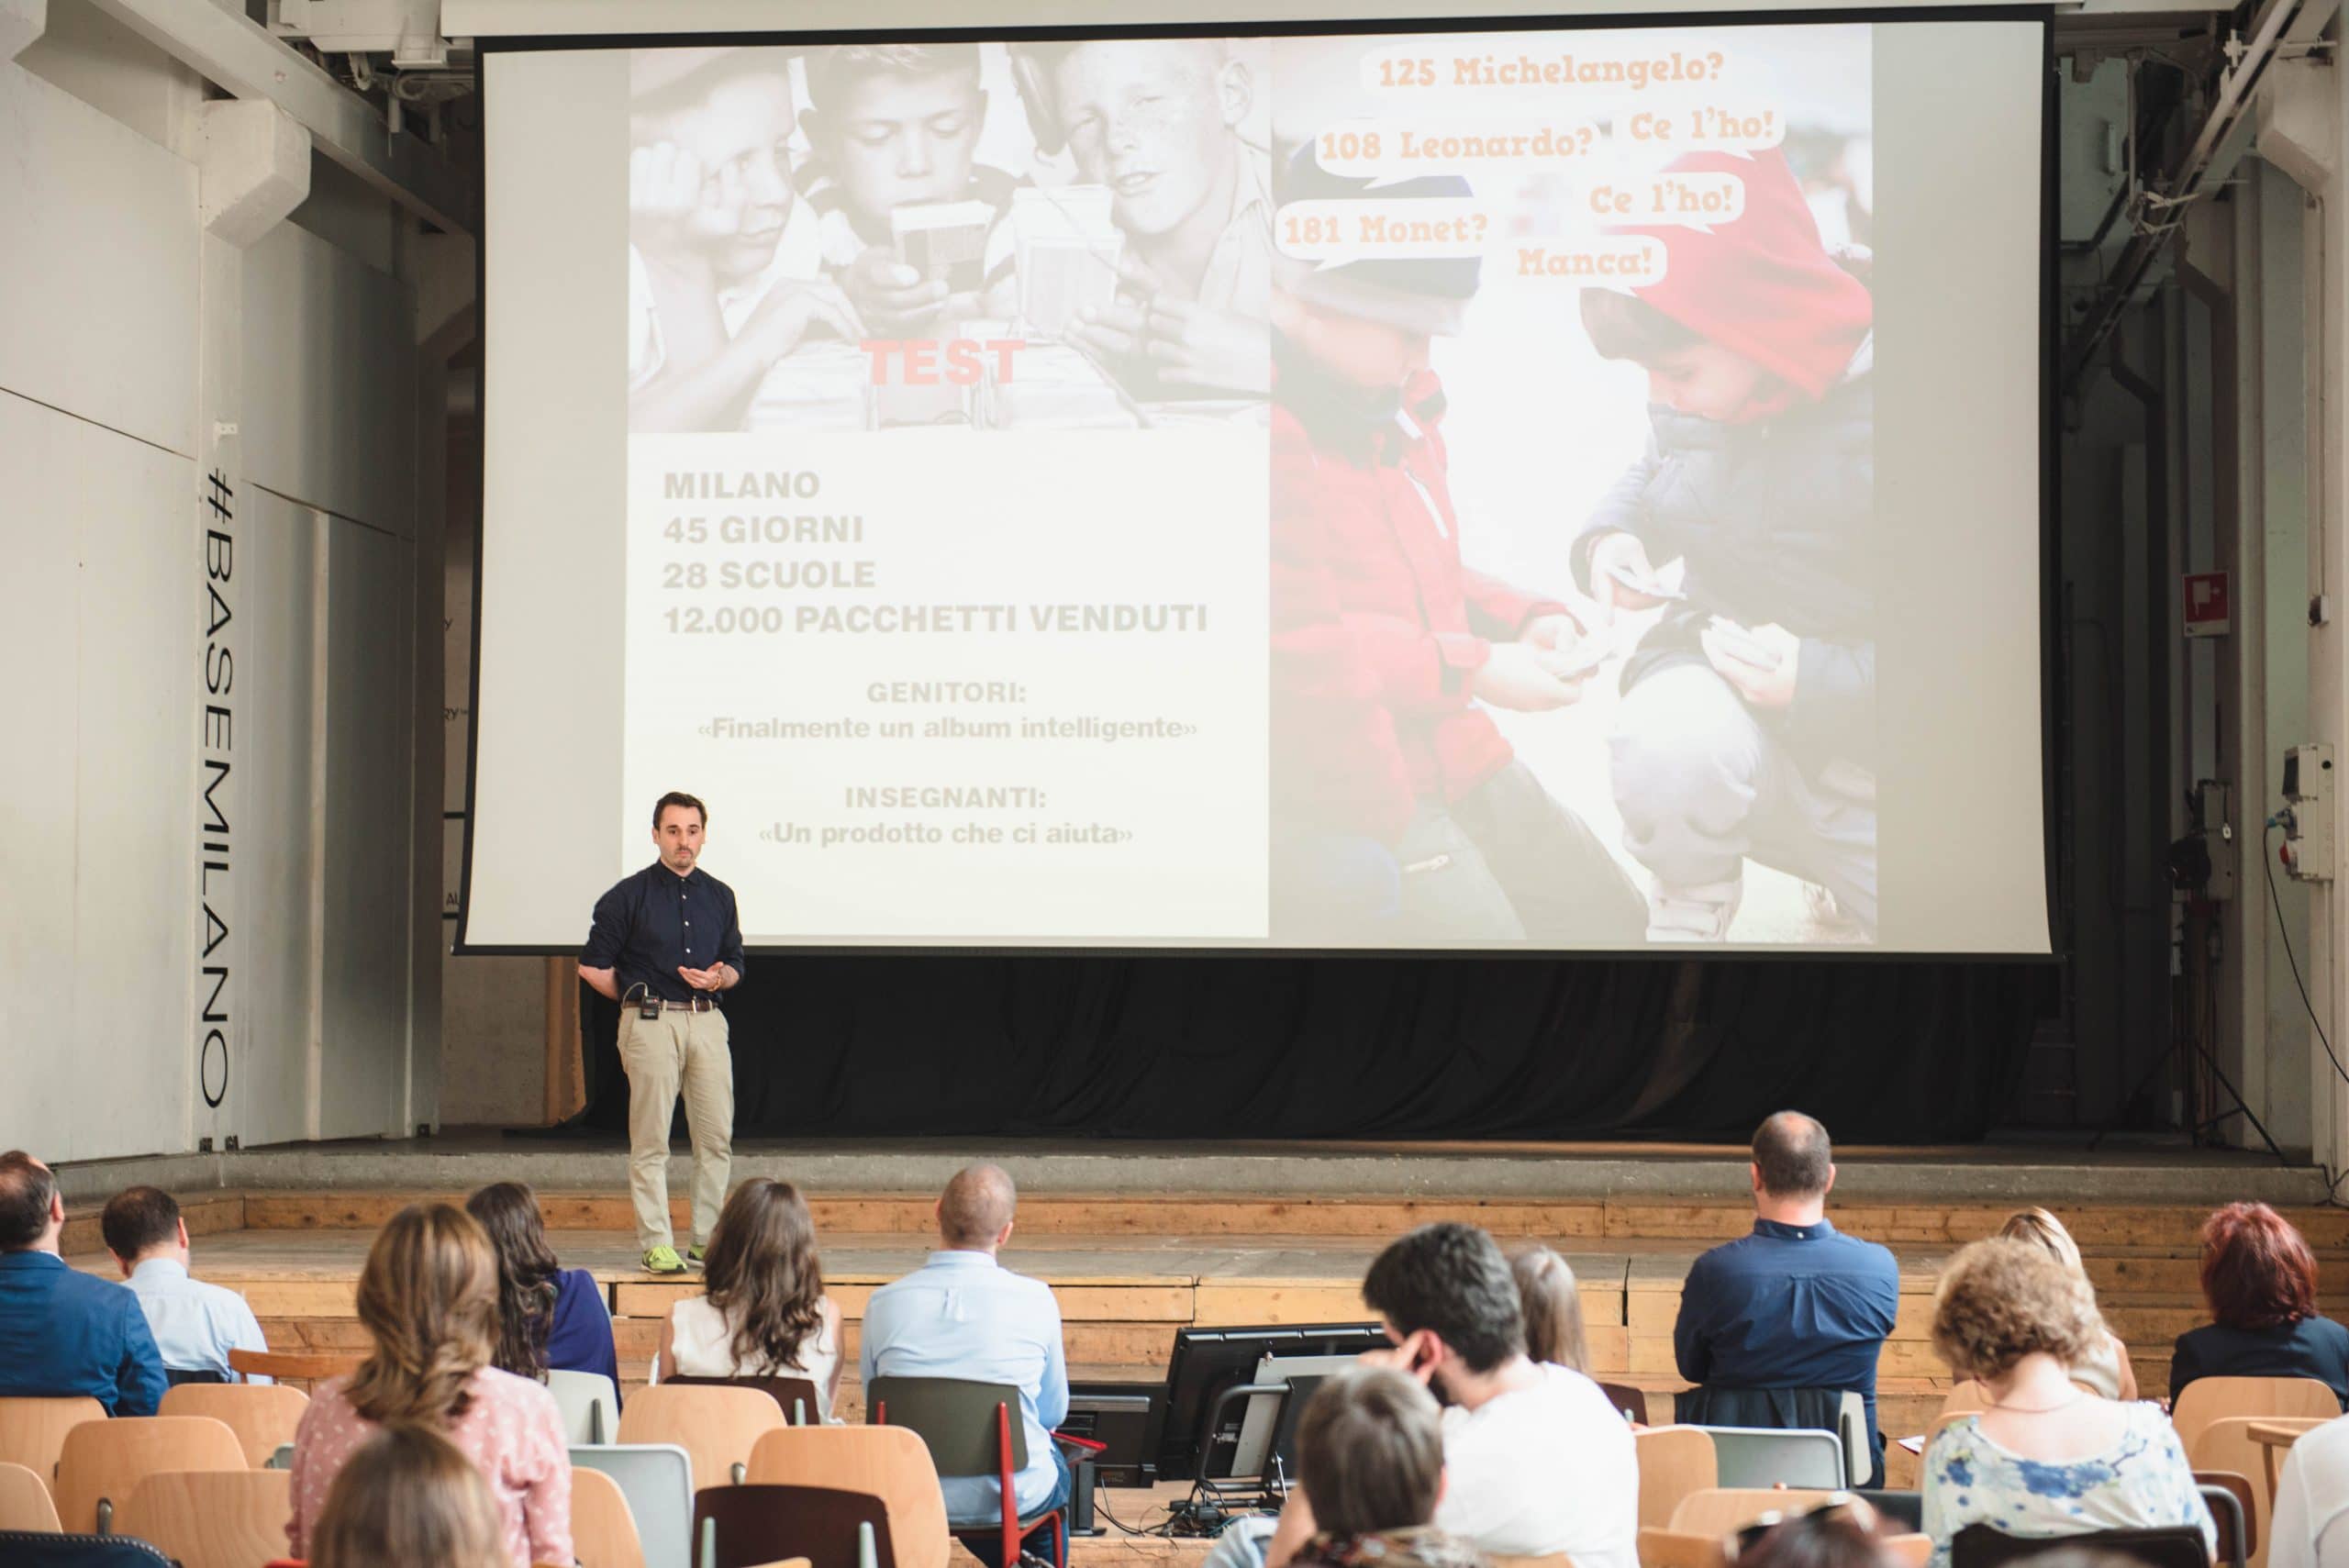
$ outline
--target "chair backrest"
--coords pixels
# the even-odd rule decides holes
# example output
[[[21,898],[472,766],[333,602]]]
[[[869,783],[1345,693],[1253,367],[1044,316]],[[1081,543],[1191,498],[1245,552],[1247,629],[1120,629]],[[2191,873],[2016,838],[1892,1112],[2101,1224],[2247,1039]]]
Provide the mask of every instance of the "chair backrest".
[[[0,1530],[0,1561],[14,1568],[171,1568],[171,1560],[152,1545],[139,1540],[79,1533],[49,1534]]]
[[[2236,1568],[2247,1568],[2253,1504],[2247,1477],[2220,1473],[2197,1473],[2197,1485],[2216,1525],[2217,1540],[2214,1561]]]
[[[1870,1479],[1876,1468],[1874,1447],[1866,1418],[1865,1400],[1856,1391],[1845,1391],[1841,1403],[1837,1432],[1844,1452],[1846,1486],[1854,1486]]]
[[[556,1369],[549,1371],[546,1383],[562,1415],[568,1443],[608,1443],[618,1440],[619,1408],[618,1392],[612,1379],[601,1373]]]
[[[1879,1538],[1879,1548],[1898,1568],[1925,1568],[1931,1558],[1932,1543],[1930,1537],[1919,1532]]]
[[[291,1477],[288,1473],[248,1468],[236,1471],[180,1471],[150,1473],[139,1480],[114,1520],[112,1532],[153,1543],[184,1568],[249,1568],[284,1553],[286,1544],[285,1526],[291,1514]]]
[[[1664,1425],[1634,1434],[1639,1482],[1638,1523],[1643,1527],[1668,1529],[1679,1500],[1694,1493],[1711,1489],[1720,1485],[1712,1438],[1700,1428]]]
[[[1636,1560],[1641,1568],[1726,1568],[1728,1562],[1721,1537],[1642,1525],[1637,1531]]]
[[[1766,1487],[1776,1485],[1835,1489],[1848,1485],[1843,1443],[1839,1433],[1817,1429],[1705,1427],[1714,1444],[1719,1485],[1724,1487]]]
[[[781,1408],[771,1396],[761,1390],[737,1386],[679,1385],[665,1384],[647,1387],[629,1399],[621,1415],[618,1440],[621,1444],[668,1443],[683,1447],[691,1458],[694,1489],[738,1481],[734,1467],[745,1465],[760,1436],[785,1424]]]
[[[1675,1533],[1701,1535],[1717,1540],[1773,1512],[1797,1514],[1815,1507],[1835,1494],[1833,1488],[1718,1487],[1689,1494],[1676,1507],[1669,1529]]]
[[[242,1373],[268,1376],[273,1379],[311,1383],[353,1373],[366,1357],[358,1352],[278,1352],[230,1349],[227,1358],[231,1368]]]
[[[282,1384],[188,1384],[172,1386],[163,1396],[158,1413],[163,1416],[204,1416],[222,1421],[237,1435],[253,1468],[263,1467],[280,1446],[291,1443],[309,1401],[304,1392]]]
[[[1493,1555],[1486,1559],[1493,1568],[1573,1568],[1573,1561],[1567,1553],[1561,1552],[1549,1554],[1524,1556]]]
[[[1921,1531],[1921,1491],[1914,1489],[1854,1489],[1854,1495],[1865,1500],[1877,1511],[1884,1528],[1907,1532]]]
[[[884,1500],[897,1568],[945,1568],[950,1542],[945,1507],[936,1468],[919,1435],[906,1427],[891,1426],[787,1428],[767,1432],[753,1450],[748,1478],[751,1484],[782,1484],[870,1493]]]
[[[2290,1418],[2308,1417],[2335,1418],[2342,1414],[2340,1400],[2327,1385],[2312,1378],[2214,1376],[2195,1379],[2177,1396],[2172,1420],[2189,1456],[2194,1452],[2198,1437],[2215,1420],[2233,1417]]]
[[[1601,1382],[1598,1385],[1614,1408],[1626,1414],[1632,1422],[1643,1427],[1648,1424],[1647,1401],[1645,1392],[1631,1385]]]
[[[874,1378],[864,1389],[867,1422],[908,1428],[919,1435],[928,1447],[937,1473],[942,1477],[996,1476],[1005,1462],[1002,1441],[1007,1429],[1010,1448],[1008,1466],[1015,1472],[1025,1468],[1029,1459],[1019,1389],[1013,1385],[950,1378],[883,1376]]]
[[[2254,1568],[2263,1568],[2268,1545],[2273,1499],[2264,1483],[2267,1457],[2265,1446],[2251,1440],[2249,1429],[2252,1426],[2276,1424],[2277,1417],[2244,1415],[2220,1418],[2206,1423],[2187,1448],[2189,1463],[2197,1473],[2227,1473],[2244,1477],[2263,1477],[2262,1482],[2250,1485],[2251,1517],[2248,1521],[2245,1559]]]
[[[693,1568],[692,1532],[694,1496],[690,1455],[682,1447],[669,1444],[632,1445],[572,1445],[569,1451],[576,1487],[581,1471],[595,1471],[611,1478],[623,1496],[634,1525],[645,1568]]]
[[[68,1431],[60,1458],[54,1497],[65,1529],[112,1534],[100,1524],[102,1504],[119,1511],[145,1475],[166,1471],[250,1471],[242,1443],[226,1424],[210,1417],[121,1418],[80,1425]]]
[[[2009,1536],[1987,1524],[1972,1524],[1955,1532],[1951,1544],[1952,1568],[1996,1568],[2051,1551],[2072,1549],[2115,1552],[2157,1568],[2209,1568],[2208,1547],[2199,1525],[2106,1530],[2060,1536],[2027,1538]]]
[[[34,1471],[45,1483],[52,1483],[66,1432],[82,1422],[106,1420],[106,1409],[96,1399],[86,1396],[51,1397],[0,1396],[0,1462],[17,1463]]]
[[[0,1531],[57,1531],[61,1528],[48,1486],[42,1478],[28,1466],[0,1462]]]
[[[814,1568],[860,1568],[860,1527],[871,1527],[875,1560],[871,1568],[896,1568],[886,1503],[875,1494],[835,1488],[755,1483],[732,1487],[706,1489],[696,1496],[695,1539],[704,1540],[705,1521],[715,1521],[716,1562],[697,1563],[697,1568],[753,1568],[788,1552],[804,1556]]]
[[[626,1495],[612,1475],[574,1463],[572,1478],[571,1521],[574,1551],[583,1568],[648,1568],[638,1529]]]
[[[763,1390],[774,1398],[789,1425],[819,1424],[825,1413],[816,1384],[808,1378],[785,1376],[751,1376],[719,1377],[670,1374],[662,1376],[661,1385],[738,1386]]]

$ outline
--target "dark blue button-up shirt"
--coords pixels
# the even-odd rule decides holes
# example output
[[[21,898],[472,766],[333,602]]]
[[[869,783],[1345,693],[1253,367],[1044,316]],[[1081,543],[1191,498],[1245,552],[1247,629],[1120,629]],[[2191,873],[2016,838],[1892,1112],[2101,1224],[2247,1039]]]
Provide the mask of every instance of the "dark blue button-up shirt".
[[[155,1415],[168,1383],[158,1350],[138,1296],[127,1286],[76,1271],[53,1253],[28,1251],[0,1253],[0,1396],[93,1396],[114,1416],[142,1417]]]
[[[616,884],[596,905],[591,931],[578,961],[584,968],[614,970],[624,999],[640,984],[664,999],[682,1001],[700,995],[678,973],[680,968],[703,969],[721,961],[740,975],[745,969],[735,897],[729,888],[697,867],[682,879],[658,861]]]
[[[1685,1282],[1674,1337],[1678,1372],[1690,1383],[1731,1388],[1846,1390],[1863,1394],[1873,1447],[1877,1428],[1875,1379],[1882,1344],[1895,1324],[1899,1285],[1898,1266],[1887,1248],[1838,1233],[1829,1220],[1800,1228],[1757,1218],[1753,1234],[1713,1249],[1698,1258]]]

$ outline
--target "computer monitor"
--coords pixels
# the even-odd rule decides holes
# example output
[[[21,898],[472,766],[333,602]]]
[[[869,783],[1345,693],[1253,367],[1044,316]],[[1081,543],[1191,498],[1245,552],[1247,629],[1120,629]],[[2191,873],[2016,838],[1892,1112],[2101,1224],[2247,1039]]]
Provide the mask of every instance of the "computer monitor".
[[[1204,1429],[1223,1391],[1252,1382],[1266,1358],[1351,1357],[1389,1344],[1383,1329],[1374,1322],[1279,1327],[1190,1328],[1178,1330],[1168,1366],[1166,1415],[1161,1440],[1158,1472],[1161,1480],[1212,1478],[1234,1473],[1230,1462],[1239,1445],[1252,1401],[1226,1409],[1218,1432],[1209,1434]]]

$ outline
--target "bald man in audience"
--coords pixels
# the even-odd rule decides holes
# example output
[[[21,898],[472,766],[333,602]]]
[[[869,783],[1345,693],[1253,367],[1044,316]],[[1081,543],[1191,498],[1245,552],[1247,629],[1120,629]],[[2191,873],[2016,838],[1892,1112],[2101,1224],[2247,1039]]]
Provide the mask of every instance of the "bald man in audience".
[[[975,1164],[955,1174],[936,1206],[941,1244],[920,1269],[875,1291],[863,1311],[860,1368],[868,1395],[875,1377],[935,1377],[1015,1385],[1019,1390],[1028,1462],[1014,1477],[1015,1499],[1024,1518],[1066,1504],[1071,1485],[1069,1466],[1049,1435],[1068,1414],[1068,1384],[1060,1314],[1048,1285],[999,1267],[996,1256],[1014,1230],[1016,1194],[1010,1176],[993,1164]],[[990,1477],[951,1477],[941,1481],[950,1523],[959,1527],[999,1524],[1001,1487]],[[999,1547],[975,1536],[965,1543],[990,1565]]]

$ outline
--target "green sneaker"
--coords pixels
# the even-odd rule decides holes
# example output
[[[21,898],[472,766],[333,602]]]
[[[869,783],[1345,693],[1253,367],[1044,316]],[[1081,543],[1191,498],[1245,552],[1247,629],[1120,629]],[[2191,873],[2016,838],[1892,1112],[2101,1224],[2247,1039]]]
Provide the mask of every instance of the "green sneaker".
[[[689,1248],[685,1255],[689,1263],[696,1267],[701,1266],[706,1262],[707,1246],[700,1244],[695,1244]]]
[[[685,1273],[687,1266],[672,1246],[654,1246],[642,1254],[641,1266],[646,1272],[656,1274],[672,1275]]]

